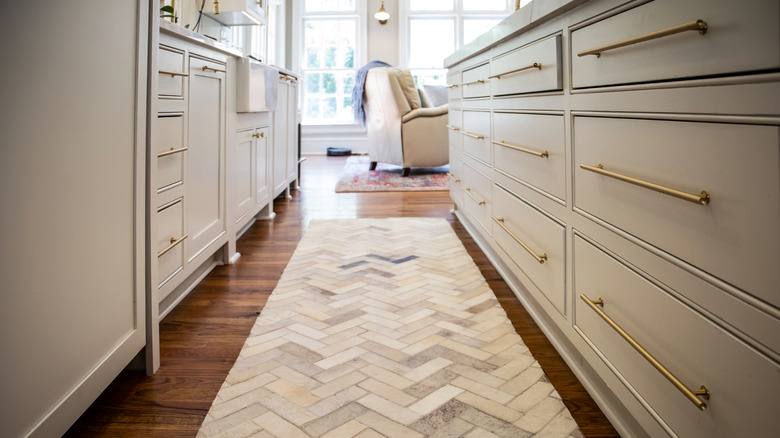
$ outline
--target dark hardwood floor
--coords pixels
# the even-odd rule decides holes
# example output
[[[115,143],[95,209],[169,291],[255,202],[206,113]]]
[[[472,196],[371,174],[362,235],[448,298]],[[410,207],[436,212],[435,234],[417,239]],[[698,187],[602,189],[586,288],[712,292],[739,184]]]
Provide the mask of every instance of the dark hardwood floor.
[[[414,192],[339,194],[332,191],[344,165],[345,157],[310,157],[303,163],[301,189],[293,192],[293,199],[278,198],[273,204],[277,215],[273,221],[259,221],[238,240],[238,250],[242,255],[236,264],[216,267],[162,322],[160,327],[161,367],[153,377],[138,371],[123,371],[64,436],[71,437],[194,437],[212,402],[238,354],[259,312],[262,308],[311,220],[333,218],[378,217],[442,217],[450,222],[506,310],[516,329],[538,361],[578,423],[585,437],[618,437],[617,433],[463,227],[450,212],[452,205],[448,192]]]

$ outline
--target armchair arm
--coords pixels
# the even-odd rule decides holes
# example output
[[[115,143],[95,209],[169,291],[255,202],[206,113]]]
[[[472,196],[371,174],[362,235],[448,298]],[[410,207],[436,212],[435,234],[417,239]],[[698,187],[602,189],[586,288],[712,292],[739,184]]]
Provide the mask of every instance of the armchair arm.
[[[448,112],[448,105],[446,104],[438,107],[428,108],[420,108],[412,110],[403,115],[402,122],[405,123],[418,117],[435,117],[447,114]]]

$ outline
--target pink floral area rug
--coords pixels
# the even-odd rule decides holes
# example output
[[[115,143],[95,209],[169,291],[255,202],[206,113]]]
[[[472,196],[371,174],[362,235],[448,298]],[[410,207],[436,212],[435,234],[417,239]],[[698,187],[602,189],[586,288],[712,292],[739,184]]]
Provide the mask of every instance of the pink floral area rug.
[[[412,168],[409,176],[402,177],[402,167],[382,163],[378,163],[376,170],[369,170],[370,158],[366,156],[350,156],[347,160],[343,174],[336,186],[335,191],[339,193],[352,192],[410,191],[434,191],[449,190],[449,165],[435,168]]]

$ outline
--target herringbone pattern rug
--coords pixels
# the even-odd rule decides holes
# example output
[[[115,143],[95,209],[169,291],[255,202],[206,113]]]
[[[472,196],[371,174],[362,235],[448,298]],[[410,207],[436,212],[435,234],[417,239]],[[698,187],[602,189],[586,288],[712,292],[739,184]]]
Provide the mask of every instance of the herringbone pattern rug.
[[[515,330],[489,287],[448,223],[442,219],[355,219],[312,222],[257,321],[201,427],[198,437],[426,437],[581,437],[578,427]]]

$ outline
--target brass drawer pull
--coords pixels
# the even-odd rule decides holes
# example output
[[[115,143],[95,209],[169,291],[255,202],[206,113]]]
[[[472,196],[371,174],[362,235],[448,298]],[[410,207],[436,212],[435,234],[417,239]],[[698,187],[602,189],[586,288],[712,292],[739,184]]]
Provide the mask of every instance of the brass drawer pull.
[[[663,186],[610,171],[604,169],[602,163],[595,166],[581,164],[580,168],[629,183],[681,199],[700,205],[707,205],[710,201],[710,194],[704,190],[699,194],[691,194],[683,192]]]
[[[162,250],[158,252],[158,258],[161,257],[172,249],[187,238],[189,236],[185,234],[181,237],[177,239],[172,237],[170,240],[170,244],[165,248]]]
[[[160,158],[171,155],[181,153],[188,150],[188,147],[184,147],[176,149],[177,148],[171,147],[171,149],[157,154],[157,157]]]
[[[264,137],[264,132],[261,132],[257,133],[253,133],[251,137],[258,138]]]
[[[455,175],[451,173],[447,173],[448,177],[456,183],[460,183],[461,180],[456,178],[456,176]]]
[[[486,137],[482,136],[464,131],[462,131],[462,134],[475,139],[481,140],[485,138]]]
[[[472,81],[459,84],[462,86],[464,86],[476,84],[483,84],[486,82],[483,80],[475,80],[477,81]]]
[[[699,399],[699,397],[709,400],[710,395],[708,390],[704,384],[698,389],[690,390],[666,368],[639,344],[613,320],[598,306],[604,306],[604,302],[601,298],[594,300],[589,299],[585,294],[581,294],[580,298],[622,337],[681,392],[688,399],[702,411],[707,410],[707,404]]]
[[[214,67],[204,66],[206,65],[202,66],[202,71],[211,71],[215,73],[225,73],[226,71],[227,70],[212,68]]]
[[[537,62],[533,63],[533,64],[513,70],[496,75],[490,76],[489,75],[488,79],[492,79],[494,78],[499,79],[503,76],[505,76],[523,71],[535,68],[541,71],[542,65],[541,63],[535,63]]]
[[[454,131],[460,131],[460,128],[457,127],[452,125],[446,125],[447,128]]]
[[[546,253],[544,253],[541,255],[536,254],[531,248],[515,235],[512,231],[508,229],[504,223],[504,219],[500,218],[492,217],[493,221],[494,221],[508,234],[531,255],[541,264],[544,264],[548,257]]]
[[[546,158],[550,155],[548,151],[540,152],[524,148],[506,143],[502,141],[494,141],[491,143],[502,146],[529,154],[542,158]]]
[[[280,79],[291,83],[297,83],[297,78],[293,76],[283,73],[280,72]]]
[[[186,74],[188,73],[163,70],[159,70],[158,73],[164,75],[169,75],[173,77],[180,76],[184,77],[188,77],[190,75]]]
[[[446,86],[447,89],[454,88],[458,88],[459,86],[459,84],[450,84]]]
[[[617,42],[604,45],[583,51],[578,53],[578,57],[593,55],[600,57],[601,53],[610,50],[635,44],[687,31],[697,31],[702,35],[706,33],[708,27],[706,22],[700,19],[691,22],[639,36],[630,38]]]
[[[485,205],[486,203],[485,199],[481,201],[476,198],[471,192],[471,188],[465,188],[466,194],[479,205]]]

